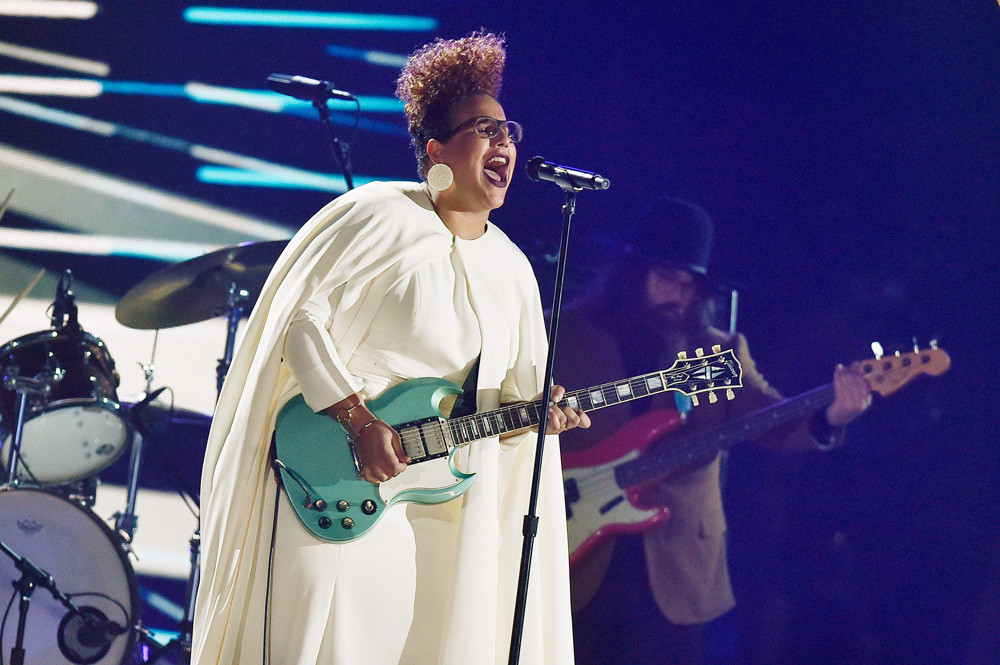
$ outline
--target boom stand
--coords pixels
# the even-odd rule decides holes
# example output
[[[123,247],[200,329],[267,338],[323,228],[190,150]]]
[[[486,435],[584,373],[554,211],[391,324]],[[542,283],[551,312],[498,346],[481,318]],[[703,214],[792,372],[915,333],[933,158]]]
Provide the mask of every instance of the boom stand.
[[[514,665],[518,664],[527,596],[529,573],[534,541],[538,528],[537,505],[547,420],[548,407],[552,404],[549,390],[552,384],[553,362],[557,337],[571,221],[575,208],[577,189],[560,184],[564,190],[563,227],[555,280],[546,365],[543,384],[546,408],[539,416],[538,433],[528,508],[523,524],[523,542],[508,664]]]
[[[350,146],[346,143],[340,140],[335,134],[333,127],[330,111],[325,98],[322,99],[318,98],[313,101],[313,105],[318,111],[320,118],[328,133],[331,141],[331,149],[343,173],[347,190],[354,189],[352,168],[350,157]]]
[[[58,590],[51,575],[25,558],[20,556],[0,540],[0,550],[14,561],[16,569],[21,572],[21,577],[12,583],[19,597],[19,615],[15,643],[11,650],[10,659],[10,665],[24,665],[25,661],[24,638],[25,634],[27,614],[30,607],[30,600],[35,588],[41,587],[49,590],[54,599],[58,600],[67,610],[78,616],[84,616],[80,609],[64,594]]]

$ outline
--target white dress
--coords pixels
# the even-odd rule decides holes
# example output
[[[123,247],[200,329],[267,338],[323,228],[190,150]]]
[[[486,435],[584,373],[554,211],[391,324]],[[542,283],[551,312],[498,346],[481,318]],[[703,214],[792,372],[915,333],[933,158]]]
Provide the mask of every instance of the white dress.
[[[275,491],[266,451],[275,412],[290,395],[301,392],[312,409],[321,409],[356,391],[370,398],[406,379],[435,375],[461,383],[482,349],[477,398],[480,411],[539,393],[546,348],[538,290],[526,259],[499,229],[489,224],[484,235],[474,240],[456,239],[437,217],[423,188],[411,183],[380,183],[353,190],[322,210],[293,240],[275,268],[256,307],[226,383],[211,433],[203,482],[203,581],[196,608],[194,663],[262,663],[264,604]],[[506,662],[535,437],[530,434],[511,447],[491,438],[462,449],[460,466],[479,475],[468,492],[457,500],[435,506],[395,506],[371,532],[340,546],[315,539],[300,526],[281,495],[273,567],[269,632],[271,664],[462,665]],[[556,439],[548,437],[521,662],[572,665],[564,510]]]

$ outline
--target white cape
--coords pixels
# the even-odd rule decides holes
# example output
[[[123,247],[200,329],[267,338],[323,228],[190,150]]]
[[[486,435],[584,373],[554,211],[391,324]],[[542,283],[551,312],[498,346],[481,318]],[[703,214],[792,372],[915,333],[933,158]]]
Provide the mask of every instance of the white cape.
[[[344,286],[344,294],[329,329],[341,356],[348,357],[358,345],[380,302],[376,279],[402,276],[451,249],[452,237],[434,213],[424,188],[414,183],[374,183],[345,194],[323,208],[292,239],[272,270],[251,316],[221,392],[206,451],[202,480],[202,577],[195,610],[192,661],[195,665],[220,664],[263,665],[263,634],[272,525],[277,487],[269,462],[270,436],[278,409],[297,391],[294,378],[280,358],[284,333],[292,316],[311,294],[332,284]],[[480,475],[466,495],[445,505],[458,512],[458,537],[450,560],[438,562],[452,571],[455,591],[436,655],[439,665],[486,665],[506,662],[522,539],[521,532],[531,479],[536,435],[520,436],[519,445],[470,446],[470,467]],[[535,542],[520,661],[533,664],[569,665],[573,663],[564,503],[557,438],[547,436],[538,509],[541,524]],[[520,311],[511,336],[519,347],[511,351],[505,338],[490,340],[495,326],[484,320],[478,396],[480,410],[495,408],[502,400],[531,398],[540,391],[545,361],[546,335],[536,286],[525,258],[504,284],[470,284],[479,299],[496,299],[500,312]],[[385,212],[398,205],[410,206],[421,222]],[[497,389],[506,376],[504,395]],[[430,665],[423,655],[419,665]]]

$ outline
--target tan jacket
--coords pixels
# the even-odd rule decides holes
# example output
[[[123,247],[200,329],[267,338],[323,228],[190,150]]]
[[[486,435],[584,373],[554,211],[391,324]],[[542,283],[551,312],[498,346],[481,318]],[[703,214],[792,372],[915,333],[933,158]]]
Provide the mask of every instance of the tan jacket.
[[[651,592],[665,617],[675,624],[703,623],[720,615],[735,605],[726,562],[726,525],[720,489],[720,459],[718,455],[706,465],[670,477],[641,493],[642,504],[668,506],[670,518],[645,532],[644,539]],[[617,342],[611,334],[569,314],[562,322],[558,343],[560,349],[574,349],[574,353],[557,354],[555,381],[571,389],[626,378]],[[712,329],[705,339],[693,340],[689,355],[699,346],[708,350],[714,344],[733,349],[743,369],[742,388],[736,391],[735,400],[709,404],[703,399],[691,412],[681,431],[718,426],[782,399],[758,372],[742,333],[731,336]],[[593,598],[610,564],[614,538],[601,543],[589,557],[571,568],[571,591],[574,611],[584,608]],[[595,425],[588,430],[573,430],[561,435],[563,450],[577,450],[597,443],[626,423],[632,415],[628,405],[620,405],[591,415]],[[823,448],[809,432],[807,418],[797,423],[772,430],[757,442],[773,450]],[[673,392],[647,398],[652,408],[674,408]],[[668,368],[673,360],[664,359],[662,368]]]

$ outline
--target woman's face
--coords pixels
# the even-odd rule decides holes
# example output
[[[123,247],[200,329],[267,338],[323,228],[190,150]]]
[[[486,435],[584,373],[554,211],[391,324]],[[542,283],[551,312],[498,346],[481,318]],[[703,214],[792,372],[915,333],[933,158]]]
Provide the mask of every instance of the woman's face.
[[[507,120],[499,103],[489,95],[479,94],[468,98],[457,105],[451,112],[451,129],[463,127],[445,142],[441,142],[434,161],[446,163],[454,173],[454,185],[440,194],[439,203],[461,212],[487,212],[502,206],[515,165],[516,147],[508,136],[506,126],[502,126],[492,139],[481,137],[476,131],[474,119],[485,116],[499,120]]]

